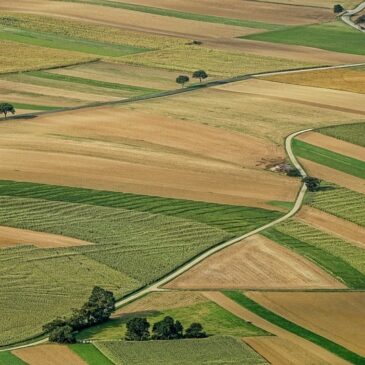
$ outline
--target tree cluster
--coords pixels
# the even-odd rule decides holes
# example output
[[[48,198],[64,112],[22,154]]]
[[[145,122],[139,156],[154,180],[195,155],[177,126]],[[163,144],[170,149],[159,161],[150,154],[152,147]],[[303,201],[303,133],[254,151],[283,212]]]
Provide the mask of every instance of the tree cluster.
[[[308,176],[304,178],[302,180],[306,185],[309,191],[311,192],[315,192],[319,190],[320,188],[321,180],[317,178]]]
[[[201,80],[208,78],[208,74],[203,70],[198,70],[193,73],[192,77],[200,80],[201,83],[203,81]],[[177,77],[176,82],[184,87],[185,83],[189,82],[190,81],[190,77],[186,75],[181,75]]]
[[[130,319],[127,323],[127,331],[125,336],[125,340],[130,341],[162,340],[171,340],[187,338],[203,338],[207,337],[206,331],[204,333],[203,326],[199,323],[193,323],[188,327],[184,334],[184,328],[180,321],[176,320],[169,316],[167,316],[160,321],[155,323],[152,328],[152,335],[150,332],[150,324],[146,318],[138,318],[138,317]]]
[[[66,343],[71,343],[75,342],[75,333],[80,330],[107,321],[110,317],[110,316],[115,309],[115,299],[113,293],[95,285],[87,302],[79,309],[74,309],[72,315],[68,318],[58,318],[50,322],[43,326],[43,331],[49,333],[49,339],[51,342]]]

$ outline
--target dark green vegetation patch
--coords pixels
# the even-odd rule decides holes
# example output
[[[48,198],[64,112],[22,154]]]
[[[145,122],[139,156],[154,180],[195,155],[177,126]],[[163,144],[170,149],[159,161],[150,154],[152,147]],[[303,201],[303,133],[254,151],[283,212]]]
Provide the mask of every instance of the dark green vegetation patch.
[[[363,365],[365,362],[365,358],[332,341],[296,324],[267,309],[240,292],[228,291],[224,294],[244,307],[249,310],[270,322],[320,346],[355,365]]]
[[[327,127],[316,130],[321,133],[341,140],[358,145],[365,147],[365,123],[358,123],[356,124],[352,124],[336,126]]]
[[[0,352],[0,365],[28,365],[10,352],[6,351],[8,352]]]
[[[69,348],[73,351],[89,365],[114,365],[114,363],[112,362],[105,356],[92,344],[72,344],[74,345],[69,345]]]

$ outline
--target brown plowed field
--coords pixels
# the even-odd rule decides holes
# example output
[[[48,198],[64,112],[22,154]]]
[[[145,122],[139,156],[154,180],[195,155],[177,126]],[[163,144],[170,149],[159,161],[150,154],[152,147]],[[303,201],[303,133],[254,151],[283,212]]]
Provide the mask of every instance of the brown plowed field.
[[[38,346],[25,348],[12,351],[14,355],[15,355],[30,365],[87,365],[87,363],[85,362],[73,352],[67,346],[46,344]]]
[[[85,4],[56,2],[44,0],[28,0],[16,1],[2,0],[0,3],[0,10],[7,11],[13,11],[47,15],[77,20],[82,21],[86,21],[138,31],[151,32],[155,34],[160,34],[169,35],[187,38],[195,38],[203,34],[208,37],[235,37],[255,33],[261,31],[260,29],[247,28],[194,21],[132,11],[110,7]]]
[[[269,288],[282,289],[335,288],[344,288],[344,286],[310,261],[260,235],[254,235],[208,258],[165,286],[169,288],[179,289],[183,288],[188,289],[265,289]]]
[[[338,236],[359,246],[365,249],[365,228],[362,227],[348,221],[327,213],[308,206],[303,206],[299,213],[296,217],[301,219],[313,226],[319,229]]]
[[[320,164],[301,158],[299,158],[300,163],[304,166],[309,175],[314,176],[326,181],[332,182],[336,184],[361,193],[365,194],[365,183],[364,179],[359,178],[342,172]]]
[[[64,236],[33,231],[8,227],[0,226],[0,248],[9,247],[22,244],[28,244],[43,248],[67,247],[83,245],[89,244],[88,242]]]
[[[281,337],[273,336],[268,337],[264,336],[257,336],[259,337],[244,338],[243,340],[257,352],[273,365],[331,365],[331,363],[309,351],[301,346]]]
[[[265,78],[266,80],[278,82],[317,87],[340,90],[365,94],[365,69],[360,70],[351,68],[343,68],[341,69],[335,69],[315,71],[295,73],[291,74],[273,76]]]
[[[242,0],[227,0],[223,1],[213,0],[201,0],[197,2],[196,0],[164,0],[130,0],[129,3],[150,6],[159,8],[172,9],[184,12],[196,13],[206,15],[212,15],[216,16],[252,20],[270,23],[291,25],[300,24],[312,24],[318,22],[333,20],[333,15],[331,11],[327,9],[315,9],[304,6],[300,8],[281,4],[274,4],[264,3]],[[125,2],[121,0],[116,0],[119,2]]]
[[[365,292],[304,292],[300,293],[280,292],[249,292],[248,296],[270,310],[292,321],[361,355],[365,355]]]
[[[203,294],[210,300],[216,303],[225,309],[229,311],[238,317],[250,322],[285,341],[289,341],[289,344],[292,343],[301,347],[305,352],[309,352],[314,358],[318,358],[325,364],[329,363],[332,365],[350,365],[347,361],[343,360],[319,346],[312,343],[300,337],[277,326],[248,310],[232,300],[220,292],[208,291]],[[294,296],[297,293],[293,293]]]
[[[0,146],[1,153],[0,172],[3,179],[19,180],[111,190],[211,201],[215,202],[266,206],[265,202],[269,200],[294,201],[299,181],[266,171],[256,166],[262,158],[275,158],[282,159],[282,151],[263,140],[185,121],[170,119],[154,113],[141,113],[128,108],[104,107],[46,115],[33,120],[1,123]]]
[[[306,6],[320,7],[333,8],[334,5],[339,3],[335,0],[306,0],[305,3]],[[303,6],[303,1],[301,0],[258,0],[256,1],[270,2],[286,4],[290,4],[297,5],[301,7]],[[345,0],[341,2],[342,5],[349,8],[350,9],[354,8],[355,6],[359,4],[359,0]]]
[[[310,132],[299,135],[297,138],[307,143],[327,149],[343,155],[345,155],[356,159],[365,161],[365,148],[345,141],[340,140],[336,138],[319,133],[313,132]]]
[[[227,91],[250,94],[259,95],[284,100],[292,100],[292,101],[300,104],[311,105],[335,110],[359,113],[361,115],[365,115],[365,95],[335,90],[324,89],[297,85],[285,84],[262,80],[253,79],[217,87],[219,89]]]

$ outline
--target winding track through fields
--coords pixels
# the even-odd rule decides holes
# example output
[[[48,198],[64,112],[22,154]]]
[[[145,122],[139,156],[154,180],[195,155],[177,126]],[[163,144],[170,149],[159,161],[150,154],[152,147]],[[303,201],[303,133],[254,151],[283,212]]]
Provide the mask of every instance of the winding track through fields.
[[[365,9],[365,0],[354,9],[352,10],[346,10],[344,14],[341,16],[341,20],[352,27],[360,31],[365,33],[365,29],[361,28],[360,26],[356,24],[352,21],[352,17],[359,13],[363,10]]]
[[[293,208],[287,214],[280,218],[241,236],[230,240],[216,246],[203,253],[153,284],[120,300],[116,303],[116,307],[118,308],[138,299],[152,292],[162,290],[164,290],[159,288],[168,282],[174,279],[196,265],[217,252],[234,244],[244,239],[254,235],[264,230],[282,222],[296,214],[300,210],[307,189],[305,184],[303,184],[298,194]],[[307,177],[306,173],[296,158],[291,147],[293,138],[301,134],[313,130],[311,129],[306,129],[290,134],[285,141],[285,148],[291,162],[299,171],[302,177]],[[26,343],[27,344],[0,349],[0,352],[13,350],[41,344],[47,342],[47,337],[33,342]]]

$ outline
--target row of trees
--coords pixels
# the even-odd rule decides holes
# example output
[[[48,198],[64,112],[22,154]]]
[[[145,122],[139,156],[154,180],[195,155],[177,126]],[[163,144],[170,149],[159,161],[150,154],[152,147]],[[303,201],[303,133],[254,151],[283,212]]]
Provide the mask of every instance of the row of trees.
[[[172,340],[186,338],[202,338],[207,337],[206,331],[204,333],[203,326],[199,323],[193,323],[187,328],[185,332],[183,326],[180,321],[176,320],[169,316],[167,316],[162,320],[155,323],[152,328],[152,335],[150,332],[150,324],[146,318],[141,318],[137,317],[130,319],[127,323],[127,331],[125,336],[125,340],[130,341],[163,340]]]
[[[193,73],[192,77],[200,80],[201,83],[204,79],[208,78],[208,74],[203,70],[198,70]],[[176,78],[176,82],[184,87],[185,84],[190,81],[190,80],[189,76],[185,75],[181,75]]]
[[[79,309],[74,309],[72,315],[68,318],[58,318],[50,322],[43,326],[43,331],[49,333],[49,339],[51,342],[66,343],[73,343],[76,341],[75,337],[75,333],[80,330],[97,324],[102,323],[108,320],[115,309],[115,298],[112,292],[106,290],[95,285],[87,302]]]

